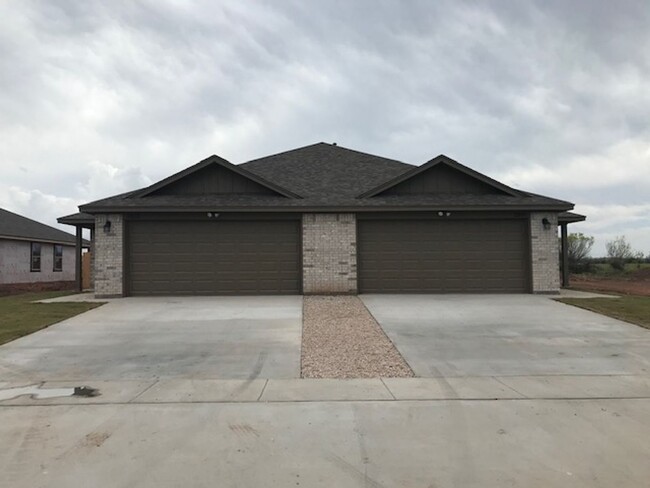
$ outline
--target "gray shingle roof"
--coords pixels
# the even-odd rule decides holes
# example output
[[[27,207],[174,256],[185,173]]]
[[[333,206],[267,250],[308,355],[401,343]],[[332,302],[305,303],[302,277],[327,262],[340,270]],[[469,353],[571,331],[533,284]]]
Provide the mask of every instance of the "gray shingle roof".
[[[134,211],[139,209],[153,211],[172,211],[180,209],[191,211],[245,210],[250,211],[326,211],[335,207],[339,212],[347,208],[351,211],[376,210],[415,209],[419,207],[431,207],[449,209],[480,210],[484,207],[507,209],[513,208],[525,210],[563,208],[567,206],[566,202],[542,197],[513,197],[505,195],[475,195],[469,194],[461,195],[448,194],[444,195],[409,195],[399,196],[395,195],[374,197],[366,200],[347,197],[330,198],[326,197],[315,197],[300,199],[289,199],[281,197],[251,195],[153,196],[142,199],[121,198],[103,200],[102,204],[116,211]]]
[[[492,210],[508,209],[517,210],[568,210],[574,208],[572,203],[524,192],[517,195],[476,195],[466,194],[394,196],[375,196],[368,198],[358,198],[363,194],[414,169],[413,165],[324,143],[319,143],[247,162],[237,167],[298,195],[303,198],[293,198],[258,195],[200,195],[194,196],[172,195],[150,195],[139,198],[138,191],[126,193],[87,204],[79,208],[84,212],[131,211],[237,211],[344,211],[421,210],[435,209]]]
[[[558,222],[563,223],[572,223],[581,222],[586,220],[586,216],[572,212],[561,212],[558,216]]]
[[[49,226],[6,210],[0,208],[0,237],[5,237],[46,242],[75,245],[75,236],[58,229]]]
[[[72,225],[81,224],[94,224],[95,218],[93,215],[86,213],[81,212],[77,213],[61,217],[60,216],[57,220],[59,223]]]
[[[319,143],[250,161],[239,166],[247,170],[290,189],[304,197],[321,197],[326,196],[355,197],[367,190],[381,183],[411,170],[413,166],[402,162],[352,150],[338,146],[325,143]]]

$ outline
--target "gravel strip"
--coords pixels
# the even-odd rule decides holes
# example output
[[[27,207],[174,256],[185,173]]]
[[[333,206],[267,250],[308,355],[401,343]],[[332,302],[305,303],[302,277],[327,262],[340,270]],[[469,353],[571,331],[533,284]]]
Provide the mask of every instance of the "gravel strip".
[[[351,296],[309,296],[304,298],[301,364],[301,377],[306,378],[362,378],[385,377],[414,377],[413,372],[362,302],[359,298]]]

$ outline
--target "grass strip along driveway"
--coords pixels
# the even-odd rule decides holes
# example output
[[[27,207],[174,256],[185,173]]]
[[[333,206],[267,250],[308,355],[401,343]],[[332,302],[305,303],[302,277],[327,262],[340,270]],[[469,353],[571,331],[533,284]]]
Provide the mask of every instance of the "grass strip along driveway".
[[[36,301],[65,295],[69,292],[43,292],[39,293],[29,293],[0,297],[0,345],[34,332],[61,321],[102,305],[102,303],[31,303]]]
[[[622,320],[650,329],[650,297],[640,296],[622,296],[619,298],[569,298],[559,299],[558,301],[602,314],[614,318]]]

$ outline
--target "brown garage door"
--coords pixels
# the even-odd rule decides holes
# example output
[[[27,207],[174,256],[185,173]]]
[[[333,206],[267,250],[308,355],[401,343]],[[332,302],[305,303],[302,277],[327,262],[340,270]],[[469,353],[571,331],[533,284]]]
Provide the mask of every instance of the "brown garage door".
[[[529,254],[527,242],[527,222],[523,220],[424,220],[359,220],[359,290],[366,293],[398,293],[402,292],[445,293],[480,293],[484,292],[515,293],[529,291]]]
[[[128,294],[133,295],[299,294],[301,289],[300,252],[300,229],[298,221],[233,221],[217,220],[208,222],[182,221],[134,221],[129,223],[127,242]]]

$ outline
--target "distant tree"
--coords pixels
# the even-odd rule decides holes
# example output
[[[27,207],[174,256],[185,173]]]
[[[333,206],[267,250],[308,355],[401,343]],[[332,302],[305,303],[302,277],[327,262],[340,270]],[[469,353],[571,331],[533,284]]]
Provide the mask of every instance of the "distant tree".
[[[569,268],[571,272],[578,273],[588,271],[590,263],[588,259],[595,240],[593,236],[587,236],[581,233],[572,233],[568,235],[567,244],[567,251],[569,263]]]
[[[626,261],[632,259],[635,255],[630,243],[629,244],[624,236],[617,236],[615,239],[606,243],[606,249],[608,257],[613,268],[619,270],[623,270]]]
[[[637,264],[637,269],[641,269],[641,264],[645,262],[646,259],[643,252],[641,251],[638,251],[634,252],[634,257],[633,261]]]

